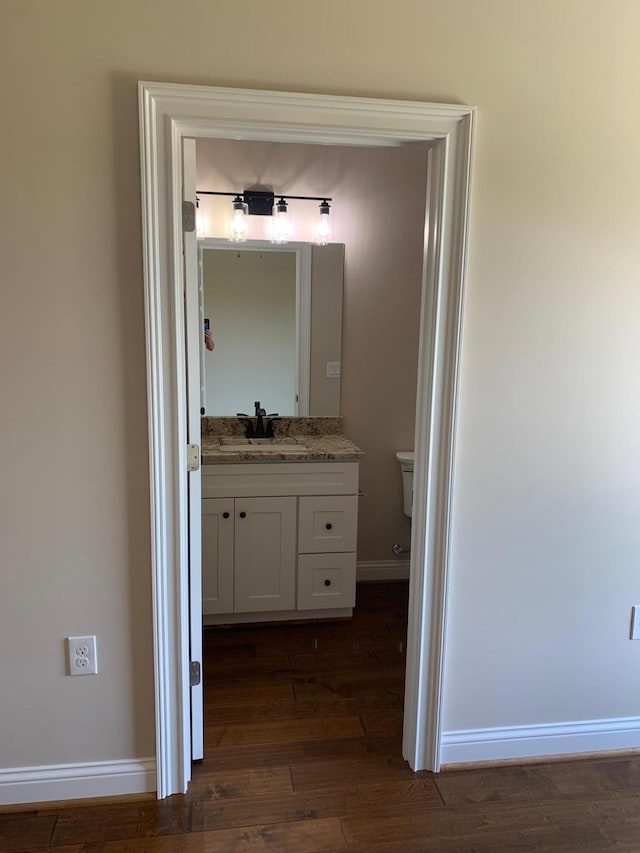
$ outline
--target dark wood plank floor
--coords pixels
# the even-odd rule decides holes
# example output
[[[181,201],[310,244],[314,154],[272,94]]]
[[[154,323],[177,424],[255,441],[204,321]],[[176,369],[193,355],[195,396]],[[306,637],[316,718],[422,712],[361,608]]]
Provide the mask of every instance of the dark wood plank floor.
[[[534,851],[640,851],[640,757],[623,757],[447,772],[442,774],[412,773],[401,758],[401,737],[407,584],[360,585],[355,619],[343,623],[205,631],[205,760],[195,768],[190,794],[158,802],[150,800],[45,808],[0,815],[0,852],[52,850],[65,853],[242,853],[249,850],[312,853],[339,851],[496,853]]]

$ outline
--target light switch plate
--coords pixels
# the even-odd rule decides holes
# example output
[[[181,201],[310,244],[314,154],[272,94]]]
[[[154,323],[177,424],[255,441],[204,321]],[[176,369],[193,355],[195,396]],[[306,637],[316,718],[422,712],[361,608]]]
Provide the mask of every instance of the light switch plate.
[[[340,378],[341,374],[341,362],[326,362],[326,378]]]

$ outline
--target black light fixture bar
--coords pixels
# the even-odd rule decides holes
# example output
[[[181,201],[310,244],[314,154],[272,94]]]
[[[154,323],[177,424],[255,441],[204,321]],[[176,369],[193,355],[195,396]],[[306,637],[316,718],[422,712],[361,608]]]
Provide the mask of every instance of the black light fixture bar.
[[[310,200],[327,203],[332,201],[332,197],[326,196],[322,197],[291,195],[276,193],[269,191],[245,189],[241,192],[211,191],[196,190],[196,196],[202,195],[225,196],[242,199],[248,206],[248,211],[250,215],[271,215],[276,198],[287,200]]]
[[[278,193],[264,192],[263,195],[273,198],[279,198],[299,200],[332,201],[332,197],[326,196],[301,196],[284,194]],[[207,191],[197,190],[196,195],[238,196],[260,195],[261,193],[257,191],[246,190],[240,193],[234,192],[212,191]]]
[[[282,194],[276,193],[275,195],[279,198],[287,199],[300,200],[305,200],[324,201],[328,202],[332,201],[332,198],[327,196],[318,197],[306,196],[301,196]]]

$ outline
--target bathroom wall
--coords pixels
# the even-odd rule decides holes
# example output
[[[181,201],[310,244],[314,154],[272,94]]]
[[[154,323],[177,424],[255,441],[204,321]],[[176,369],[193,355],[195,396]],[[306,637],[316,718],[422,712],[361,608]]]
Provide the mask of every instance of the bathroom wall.
[[[361,464],[361,485],[366,494],[360,501],[358,556],[359,561],[396,561],[390,547],[396,542],[409,544],[409,524],[402,511],[401,478],[395,451],[413,448],[422,254],[426,187],[426,149],[410,146],[399,148],[368,148],[267,143],[228,140],[202,139],[197,142],[197,188],[233,192],[259,184],[290,195],[330,196],[334,241],[345,243],[341,410],[347,435],[367,453]],[[230,199],[203,196],[200,203],[207,216],[209,236],[226,236]],[[311,240],[319,203],[291,201],[289,213],[296,226],[295,238]],[[260,228],[261,237],[267,236],[268,217],[251,217],[251,228]],[[320,248],[314,254],[314,264],[323,256]]]

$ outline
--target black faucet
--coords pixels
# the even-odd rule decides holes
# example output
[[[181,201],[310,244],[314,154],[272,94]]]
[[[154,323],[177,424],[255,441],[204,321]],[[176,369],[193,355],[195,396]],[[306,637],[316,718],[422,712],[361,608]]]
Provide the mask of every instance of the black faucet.
[[[255,437],[260,438],[265,438],[265,430],[264,426],[263,417],[266,416],[266,410],[261,407],[260,401],[255,401],[254,403],[256,420],[255,433]]]
[[[250,416],[244,413],[237,413],[237,417],[245,424],[245,438],[274,438],[273,426],[274,420],[278,418],[278,413],[271,413],[267,415],[266,410],[261,407],[260,401],[254,401],[256,419],[255,426]],[[265,416],[269,419],[265,425],[264,420]]]

